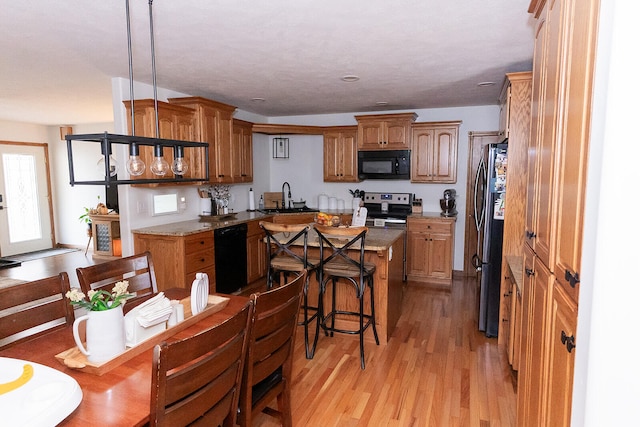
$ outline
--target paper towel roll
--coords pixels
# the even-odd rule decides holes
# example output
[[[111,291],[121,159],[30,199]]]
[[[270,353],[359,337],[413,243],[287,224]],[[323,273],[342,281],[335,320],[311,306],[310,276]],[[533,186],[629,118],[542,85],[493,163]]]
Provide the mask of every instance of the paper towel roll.
[[[253,188],[250,188],[249,193],[249,211],[255,211],[255,202],[254,193],[252,189]]]
[[[200,215],[203,215],[208,216],[212,215],[212,202],[210,198],[201,198],[200,201]]]

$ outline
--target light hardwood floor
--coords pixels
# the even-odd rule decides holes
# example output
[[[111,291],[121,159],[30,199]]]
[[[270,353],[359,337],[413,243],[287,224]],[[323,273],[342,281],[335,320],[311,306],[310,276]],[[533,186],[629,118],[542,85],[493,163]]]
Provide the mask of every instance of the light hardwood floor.
[[[403,300],[403,313],[394,333],[386,346],[376,346],[372,339],[365,345],[366,370],[360,370],[358,338],[337,333],[333,338],[321,335],[315,357],[311,360],[305,359],[303,329],[298,326],[292,390],[293,424],[297,426],[515,426],[516,380],[507,362],[505,350],[497,346],[497,339],[489,339],[477,330],[477,287],[474,279],[456,279],[450,292],[416,282],[408,282]],[[255,425],[274,426],[279,425],[275,419],[262,414]]]
[[[462,426],[503,427],[515,425],[516,398],[515,376],[507,363],[505,350],[497,346],[497,339],[489,339],[477,330],[477,286],[474,278],[455,278],[451,292],[416,282],[407,282],[403,302],[403,312],[396,329],[386,346],[376,346],[372,339],[365,345],[366,370],[360,370],[358,339],[338,333],[332,338],[321,335],[315,357],[311,361],[305,358],[303,331],[301,325],[297,331],[292,400],[294,426]],[[90,255],[78,252],[23,263],[22,267],[0,270],[0,276],[31,280],[67,271],[71,279],[77,282],[74,268],[94,263]],[[278,426],[278,421],[263,413],[256,421],[255,426]]]

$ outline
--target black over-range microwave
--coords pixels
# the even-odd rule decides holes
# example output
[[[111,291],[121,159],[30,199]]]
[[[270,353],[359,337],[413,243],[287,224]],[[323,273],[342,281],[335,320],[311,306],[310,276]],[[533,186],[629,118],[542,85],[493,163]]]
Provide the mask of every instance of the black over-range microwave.
[[[358,151],[358,177],[360,180],[371,179],[385,179],[410,180],[410,150],[380,150],[376,151]]]

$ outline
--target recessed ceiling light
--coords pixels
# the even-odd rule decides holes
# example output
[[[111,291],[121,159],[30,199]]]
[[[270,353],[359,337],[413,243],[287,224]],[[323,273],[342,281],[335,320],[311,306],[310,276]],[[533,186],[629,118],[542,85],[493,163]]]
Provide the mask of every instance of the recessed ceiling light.
[[[354,75],[346,75],[342,77],[341,80],[345,82],[355,82],[359,80],[360,79],[358,76]]]
[[[260,97],[256,97],[251,99],[252,102],[260,103],[261,102],[265,102],[265,99]]]
[[[489,81],[484,81],[486,82],[481,82],[477,84],[477,86],[482,87],[492,86],[496,84],[495,82]]]
[[[386,101],[380,101],[376,102],[376,105],[379,106],[387,106],[388,104],[388,102]]]

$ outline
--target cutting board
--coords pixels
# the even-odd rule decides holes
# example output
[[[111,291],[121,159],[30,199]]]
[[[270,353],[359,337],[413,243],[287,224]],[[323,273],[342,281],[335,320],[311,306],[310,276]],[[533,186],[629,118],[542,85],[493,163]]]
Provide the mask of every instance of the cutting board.
[[[264,195],[264,207],[267,209],[272,209],[276,207],[276,203],[277,203],[277,207],[281,207],[282,205],[282,193],[280,192],[265,192]]]

